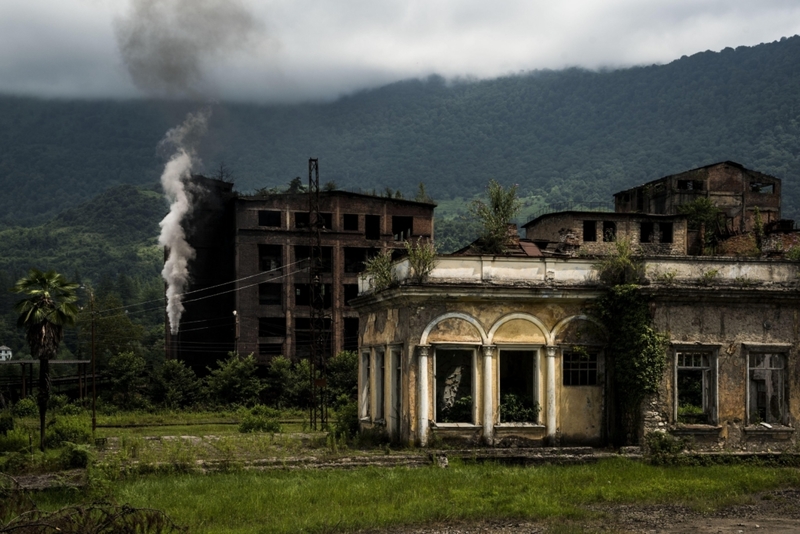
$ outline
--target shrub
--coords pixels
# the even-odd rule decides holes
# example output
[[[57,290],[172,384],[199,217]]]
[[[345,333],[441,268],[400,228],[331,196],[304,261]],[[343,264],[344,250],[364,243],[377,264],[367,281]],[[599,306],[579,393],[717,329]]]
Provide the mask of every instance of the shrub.
[[[16,417],[34,417],[38,415],[38,408],[36,403],[33,398],[28,397],[20,400],[16,403],[12,409],[12,414]]]
[[[352,400],[344,396],[336,400],[338,406],[336,414],[337,416],[334,431],[337,436],[353,437],[359,433],[359,423],[358,404],[356,400]]]
[[[499,408],[501,417],[501,422],[533,422],[537,420],[541,407],[530,398],[523,398],[510,393],[503,395]]]
[[[56,416],[53,420],[48,423],[46,428],[45,439],[47,446],[52,447],[57,447],[67,442],[77,443],[88,443],[91,438],[90,422],[85,417],[67,416]]]
[[[12,415],[9,410],[5,410],[0,413],[0,434],[6,436],[8,432],[14,430],[14,420]]]
[[[688,448],[690,442],[685,439],[679,439],[666,432],[650,432],[645,437],[645,441],[650,462],[657,465],[670,464],[676,463],[681,452]]]
[[[355,401],[357,397],[358,369],[358,356],[355,352],[349,351],[342,351],[329,360],[327,368],[328,391],[334,407],[338,407],[351,401]]]
[[[365,264],[365,271],[367,275],[371,276],[372,289],[375,291],[381,291],[395,284],[396,280],[394,276],[393,268],[392,254],[390,250],[386,250],[367,260]]]
[[[211,373],[206,379],[206,388],[212,402],[225,405],[239,405],[252,406],[258,403],[260,394],[265,387],[256,375],[257,365],[252,353],[245,358],[233,352],[228,355],[228,360],[219,360],[217,369],[210,369]]]
[[[280,414],[278,410],[262,405],[257,405],[245,411],[239,426],[239,432],[243,433],[260,432],[264,432],[277,433],[281,432],[281,426],[278,419]]]
[[[421,238],[417,238],[416,242],[405,241],[404,245],[408,255],[410,270],[410,277],[413,282],[418,283],[424,282],[435,266],[436,246],[430,241],[422,242]]]
[[[18,452],[27,450],[31,443],[32,437],[26,429],[17,427],[8,431],[5,435],[0,436],[0,452]]]
[[[520,208],[521,203],[517,196],[517,184],[506,189],[492,178],[487,187],[488,204],[481,200],[474,200],[470,206],[470,213],[483,224],[477,244],[480,252],[488,254],[502,254],[505,250],[510,241],[509,224],[516,216]]]
[[[291,361],[287,358],[283,356],[277,356],[272,359],[267,367],[264,396],[268,404],[277,408],[283,408],[291,405],[288,393],[290,385],[294,378]]]
[[[170,408],[185,408],[194,404],[198,399],[201,387],[201,383],[192,369],[181,361],[172,359],[166,361],[150,375],[151,382],[150,386],[151,398],[155,403]]]
[[[108,369],[112,387],[112,403],[126,409],[141,407],[143,399],[141,393],[146,388],[146,379],[145,375],[146,363],[143,358],[131,352],[122,352],[111,358],[108,364]]]
[[[64,446],[60,454],[60,462],[63,468],[68,469],[87,468],[92,458],[92,453],[86,445],[81,445],[65,441]]]

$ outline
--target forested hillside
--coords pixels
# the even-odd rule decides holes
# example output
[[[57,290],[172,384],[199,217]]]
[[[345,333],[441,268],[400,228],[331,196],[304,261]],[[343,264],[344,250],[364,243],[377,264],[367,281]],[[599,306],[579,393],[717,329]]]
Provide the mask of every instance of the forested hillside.
[[[800,36],[768,44],[695,54],[665,65],[604,72],[573,70],[516,75],[487,81],[447,83],[440,78],[406,81],[321,104],[273,106],[245,104],[215,104],[209,132],[199,152],[210,173],[222,162],[232,171],[239,191],[286,183],[292,176],[305,175],[307,157],[320,157],[322,179],[347,188],[382,189],[389,186],[411,195],[421,180],[436,200],[471,196],[481,191],[490,177],[506,184],[519,183],[522,194],[539,195],[548,203],[607,201],[612,192],[674,172],[729,159],[784,179],[785,215],[800,216],[800,191],[798,187],[800,135]],[[164,132],[197,106],[188,103],[88,101],[51,101],[0,97],[0,132],[3,149],[0,155],[0,213],[6,225],[42,223],[113,185],[153,183],[164,164],[155,149]]]

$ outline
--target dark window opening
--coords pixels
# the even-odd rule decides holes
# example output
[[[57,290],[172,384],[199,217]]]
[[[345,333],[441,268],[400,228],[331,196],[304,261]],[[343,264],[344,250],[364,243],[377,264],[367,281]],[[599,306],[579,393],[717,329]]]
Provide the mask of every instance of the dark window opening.
[[[344,296],[345,306],[350,306],[350,301],[358,296],[358,284],[344,284]]]
[[[703,189],[703,180],[678,180],[677,185],[677,190],[690,191],[694,190],[699,191]]]
[[[769,184],[758,182],[750,182],[750,191],[754,193],[767,194],[774,194],[774,184]]]
[[[281,227],[281,212],[273,210],[258,210],[258,220],[259,226],[270,227]]]
[[[673,223],[663,223],[659,223],[660,239],[660,243],[673,243]]]
[[[305,229],[309,228],[310,224],[309,212],[295,212],[294,215],[295,224],[295,228],[301,229]]]
[[[537,352],[533,350],[500,350],[500,402],[499,409],[501,422],[538,422],[539,405],[536,399],[535,378],[535,359]]]
[[[320,220],[318,221],[320,228],[325,229],[332,230],[332,213],[319,213]]]
[[[260,343],[258,346],[258,351],[260,356],[278,356],[282,355],[283,351],[283,344],[279,343]]]
[[[343,217],[343,231],[358,231],[359,227],[358,214],[343,214],[342,219]]]
[[[405,216],[392,216],[392,234],[395,241],[403,241],[408,239],[412,236],[413,230],[413,217]]]
[[[596,221],[589,221],[585,220],[583,223],[583,242],[594,242],[597,240],[596,229]]]
[[[259,329],[258,333],[259,337],[285,337],[286,333],[286,321],[285,317],[261,317],[259,320]]]
[[[347,273],[359,273],[365,271],[365,263],[369,258],[374,257],[377,253],[377,249],[350,247],[344,247],[344,271]]]
[[[384,409],[385,397],[384,392],[385,362],[385,354],[383,350],[377,350],[375,354],[375,387],[376,401],[374,414],[376,420],[384,420]]]
[[[654,224],[651,222],[641,222],[640,225],[640,243],[651,243],[655,242],[654,228]]]
[[[357,351],[359,343],[359,318],[352,318],[346,317],[343,319],[344,325],[344,333],[343,348],[344,350],[353,352]]]
[[[283,286],[279,283],[261,283],[259,286],[259,305],[282,305],[282,292]]]
[[[259,259],[259,267],[261,271],[270,271],[278,269],[282,266],[282,245],[258,245]]]
[[[436,350],[435,358],[436,412],[436,422],[447,423],[473,423],[472,409],[474,401],[472,397],[472,351],[466,350]]]
[[[333,247],[321,247],[321,253],[319,267],[321,273],[328,273],[332,272],[332,261]],[[294,249],[295,257],[295,261],[310,259],[312,250],[310,246],[295,246]]]
[[[706,352],[682,352],[677,354],[677,419],[679,423],[690,424],[708,424],[713,422],[715,409],[713,370],[711,366],[711,355]]]
[[[593,386],[597,385],[598,373],[598,358],[597,354],[591,354],[569,351],[571,352],[564,352],[562,369],[563,373],[563,385],[568,386]]]
[[[296,318],[294,322],[294,337],[296,349],[296,354],[298,358],[308,358],[311,354],[311,346],[312,338],[311,319],[307,318]],[[330,318],[324,318],[319,326],[321,327],[318,332],[319,338],[322,343],[321,351],[328,357],[332,356],[331,351],[331,322]]]
[[[308,284],[295,284],[295,305],[300,306],[310,306],[312,302],[311,286]],[[327,309],[331,308],[332,300],[332,295],[331,284],[322,284],[319,286],[321,293],[318,297],[322,304],[322,309]]]
[[[762,422],[783,425],[788,423],[787,410],[786,380],[783,354],[759,353],[750,353],[749,358],[749,424],[756,424]]]
[[[380,216],[376,215],[365,215],[365,235],[366,239],[372,240],[376,240],[380,239],[381,233],[380,220]]]
[[[603,242],[616,242],[616,223],[612,221],[603,221]]]

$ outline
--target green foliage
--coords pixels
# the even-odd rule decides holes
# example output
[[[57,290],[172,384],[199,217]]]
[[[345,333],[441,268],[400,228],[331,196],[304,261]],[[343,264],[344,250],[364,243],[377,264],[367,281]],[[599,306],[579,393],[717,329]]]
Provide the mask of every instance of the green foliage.
[[[459,422],[465,422],[472,421],[472,395],[465,395],[456,399],[453,404],[449,409],[442,409],[442,422],[448,423]]]
[[[792,246],[786,251],[785,256],[788,259],[794,261],[800,261],[800,246]]]
[[[612,286],[624,284],[634,284],[639,283],[645,278],[645,266],[638,251],[631,245],[630,241],[624,240],[620,240],[615,243],[616,253],[604,257],[593,266],[601,283],[607,286]]]
[[[35,401],[30,397],[26,397],[28,398],[20,399],[12,408],[12,414],[16,417],[34,417],[37,413],[37,406]]]
[[[14,430],[14,419],[12,413],[8,410],[0,411],[0,435],[7,436],[8,432]]]
[[[353,437],[359,433],[359,414],[357,401],[352,399],[345,395],[341,395],[335,401],[336,407],[336,421],[334,429],[334,434],[340,436],[344,436],[348,438]]]
[[[653,329],[647,301],[636,285],[627,284],[610,287],[593,304],[593,314],[603,323],[609,340],[606,353],[612,355],[610,362],[613,366],[613,382],[611,389],[614,393],[618,420],[616,442],[621,443],[634,443],[637,439],[636,432],[641,404],[649,396],[657,392],[667,365],[666,350],[667,337]]]
[[[357,399],[358,367],[358,356],[356,352],[350,351],[341,351],[327,362],[327,386],[329,398],[333,400],[333,405],[338,409],[343,403],[347,404]]]
[[[88,418],[80,416],[57,416],[47,423],[45,435],[46,444],[50,447],[58,447],[67,442],[78,444],[88,443],[91,439],[91,426]]]
[[[280,412],[276,409],[261,405],[256,405],[249,409],[244,411],[238,428],[240,433],[249,433],[258,432],[277,433],[281,433],[281,426],[279,420]]]
[[[487,201],[475,200],[471,205],[470,211],[480,222],[482,227],[476,244],[480,252],[488,254],[503,254],[510,240],[509,229],[508,225],[516,216],[519,211],[521,204],[517,196],[517,185],[510,186],[506,189],[492,178],[487,187]]]
[[[256,374],[257,365],[252,353],[245,358],[233,352],[228,355],[228,360],[221,360],[217,362],[217,368],[213,369],[209,368],[210,374],[206,379],[206,388],[211,401],[221,405],[239,405],[252,406],[258,403],[259,397],[264,387],[261,381]]]
[[[147,378],[145,374],[146,364],[145,360],[131,352],[123,352],[111,358],[108,365],[109,377],[112,386],[110,392],[112,402],[123,409],[133,409],[142,405],[144,392],[147,385]]]
[[[374,291],[381,291],[390,287],[397,283],[393,270],[393,265],[392,254],[390,250],[383,250],[378,254],[368,259],[365,263],[365,271],[367,275],[371,277],[372,283],[372,287]]]
[[[690,442],[686,439],[679,439],[666,432],[650,432],[645,437],[645,442],[649,461],[655,465],[667,465],[677,463],[680,453],[687,449]]]
[[[754,209],[754,221],[753,232],[758,250],[760,253],[762,250],[764,235],[764,226],[762,217],[758,205]]]
[[[70,469],[87,468],[92,459],[93,455],[88,446],[69,442],[66,442],[60,453],[60,460],[61,464],[64,469]]]
[[[522,397],[508,393],[502,396],[501,402],[499,407],[501,418],[501,422],[535,422],[541,410],[541,406],[530,398]]]
[[[717,277],[720,272],[716,269],[709,269],[711,270],[704,271],[698,281],[701,285],[708,286],[712,284]]]
[[[150,393],[152,401],[157,404],[172,409],[189,407],[196,403],[199,399],[201,384],[192,368],[188,367],[180,360],[171,359],[163,362],[150,376]]]
[[[434,244],[430,241],[423,242],[419,237],[415,242],[405,241],[404,245],[407,252],[410,269],[410,278],[413,283],[421,283],[425,281],[435,266],[436,248]]]
[[[702,234],[704,249],[704,253],[713,247],[716,242],[721,229],[723,218],[723,214],[721,210],[713,204],[709,198],[705,197],[699,197],[691,202],[678,206],[678,213],[686,216],[689,228],[695,230],[699,230]]]

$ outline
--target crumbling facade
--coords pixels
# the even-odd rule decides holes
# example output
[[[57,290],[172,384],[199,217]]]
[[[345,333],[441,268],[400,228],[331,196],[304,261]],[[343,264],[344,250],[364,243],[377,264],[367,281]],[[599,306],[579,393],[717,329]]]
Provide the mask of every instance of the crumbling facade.
[[[598,285],[591,259],[469,257],[442,257],[424,284],[407,284],[407,262],[394,265],[400,285],[377,293],[369,291],[369,279],[362,280],[363,295],[354,302],[362,318],[360,333],[359,408],[362,428],[380,428],[399,441],[424,445],[441,440],[456,440],[500,446],[555,444],[603,444],[611,442],[608,364],[613,363],[613,354],[606,354],[603,328],[586,310],[603,289]],[[651,298],[655,329],[669,335],[668,364],[658,394],[645,408],[641,432],[664,431],[691,436],[701,448],[734,450],[789,449],[797,443],[796,423],[800,410],[800,382],[797,347],[800,335],[798,264],[788,261],[674,257],[646,259],[647,284],[642,289]]]

